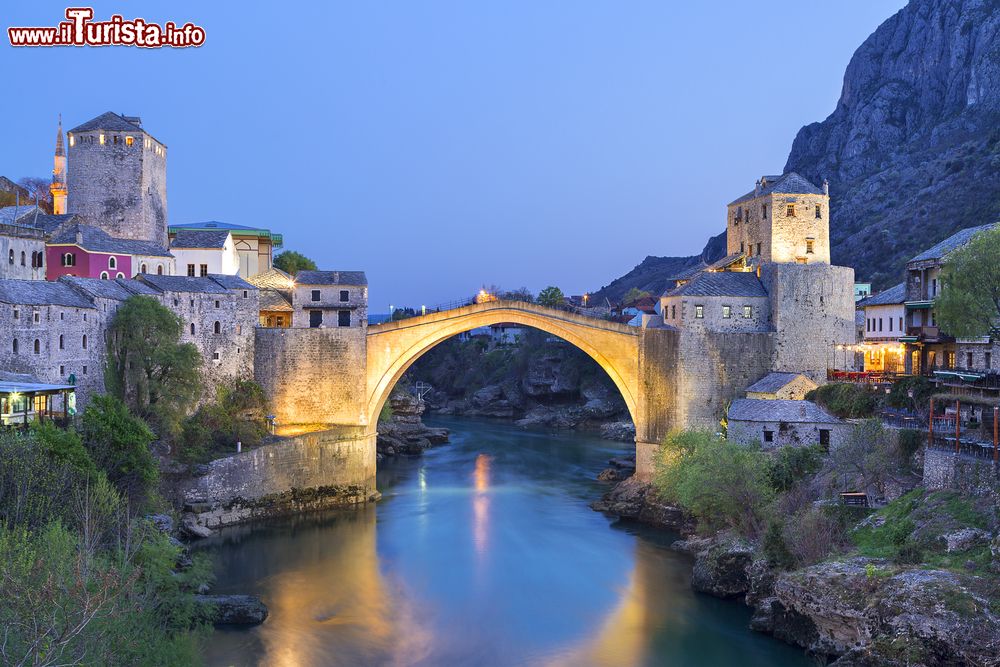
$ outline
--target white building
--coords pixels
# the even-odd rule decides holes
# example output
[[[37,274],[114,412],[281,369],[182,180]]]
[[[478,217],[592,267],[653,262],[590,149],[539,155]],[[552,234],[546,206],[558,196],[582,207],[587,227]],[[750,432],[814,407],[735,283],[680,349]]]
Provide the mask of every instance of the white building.
[[[240,267],[240,258],[231,234],[226,230],[182,230],[173,235],[170,244],[170,251],[175,257],[177,270],[180,275],[195,276],[206,276],[211,274],[238,275]]]
[[[905,336],[906,306],[906,283],[901,283],[861,301],[859,305],[864,311],[863,349],[864,350],[864,371],[897,372],[902,373],[904,369],[903,346],[899,341],[900,337]]]

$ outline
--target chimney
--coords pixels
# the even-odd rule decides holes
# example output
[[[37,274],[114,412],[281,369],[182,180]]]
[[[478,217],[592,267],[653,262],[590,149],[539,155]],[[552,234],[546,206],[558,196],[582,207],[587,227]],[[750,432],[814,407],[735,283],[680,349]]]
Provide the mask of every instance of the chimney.
[[[78,227],[76,231],[76,244],[82,246],[83,242],[83,237],[82,230]]]
[[[829,183],[827,179],[824,179],[823,184],[823,194],[829,196]]]
[[[754,189],[755,196],[759,196],[761,192],[762,186],[761,180],[759,179],[758,179],[755,184],[755,191]]]

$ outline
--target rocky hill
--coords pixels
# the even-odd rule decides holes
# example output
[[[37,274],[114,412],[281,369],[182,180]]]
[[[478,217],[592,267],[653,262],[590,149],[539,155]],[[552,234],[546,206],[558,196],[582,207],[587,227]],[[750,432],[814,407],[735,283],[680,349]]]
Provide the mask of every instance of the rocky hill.
[[[800,129],[784,170],[796,171],[817,182],[828,177],[831,189],[831,229],[833,262],[855,267],[859,279],[869,279],[882,288],[899,281],[904,261],[957,230],[998,220],[1000,211],[1000,3],[995,0],[914,0],[883,24],[857,49],[846,71],[841,97],[834,112],[825,120]]]

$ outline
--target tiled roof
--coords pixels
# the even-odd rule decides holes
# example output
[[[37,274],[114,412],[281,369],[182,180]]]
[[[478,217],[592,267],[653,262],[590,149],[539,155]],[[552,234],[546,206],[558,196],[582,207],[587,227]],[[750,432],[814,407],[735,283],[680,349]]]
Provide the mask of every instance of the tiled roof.
[[[292,287],[294,283],[293,278],[287,273],[279,269],[273,268],[248,278],[248,282],[260,288],[283,289],[288,289]]]
[[[298,272],[295,277],[295,282],[299,285],[341,285],[362,286],[367,285],[367,279],[363,271],[316,271],[304,270]]]
[[[260,289],[260,298],[259,309],[263,311],[293,311],[290,300],[278,290],[268,288]]]
[[[168,227],[171,232],[175,231],[179,232],[185,230],[211,230],[215,229],[235,231],[270,231],[268,229],[215,221],[207,221],[203,222],[177,224],[173,224]]]
[[[709,272],[705,271],[698,274],[688,282],[667,292],[665,296],[725,296],[748,297],[766,297],[767,293],[754,272]]]
[[[715,270],[724,269],[732,265],[745,258],[745,253],[737,253],[735,254],[729,255],[713,263],[707,267],[710,270]]]
[[[824,194],[822,190],[803,177],[793,171],[783,175],[762,177],[763,185],[759,193],[755,189],[730,203],[737,204],[767,194],[775,193],[784,194]]]
[[[147,274],[141,274],[138,279],[163,292],[217,293],[222,294],[228,293],[228,290],[211,277],[171,276]]]
[[[99,228],[89,225],[76,222],[72,222],[62,226],[53,234],[48,243],[53,245],[66,244],[77,244],[88,251],[121,254],[171,257],[170,253],[164,248],[153,242],[114,238]],[[82,236],[82,242],[78,243],[77,236],[78,231]]]
[[[141,127],[129,121],[124,116],[108,111],[88,121],[69,130],[70,133],[84,132],[95,130],[120,131],[142,131]]]
[[[223,287],[227,289],[257,289],[256,286],[243,279],[243,278],[237,275],[217,274],[209,274],[210,278]]]
[[[943,258],[952,251],[966,244],[979,232],[986,231],[995,227],[1000,223],[993,223],[985,225],[964,229],[956,233],[914,257],[909,260],[909,262],[939,259]]]
[[[21,280],[5,279],[0,281],[0,302],[17,305],[60,305],[70,307],[94,309],[93,303],[81,295],[75,290],[64,283],[39,280]]]
[[[170,248],[222,249],[230,235],[227,230],[182,230],[177,232],[174,238],[170,243]]]
[[[870,296],[859,302],[859,305],[864,306],[893,305],[902,304],[906,301],[906,283],[900,283],[877,294]]]
[[[709,266],[702,262],[682,270],[678,273],[668,279],[675,282],[683,280],[688,280],[698,273],[705,270]]]
[[[801,400],[736,399],[731,402],[728,414],[729,421],[811,423],[839,424],[843,422],[827,412],[813,402]]]
[[[102,298],[123,301],[133,296],[133,292],[117,281],[67,276],[61,276],[58,282],[63,283],[92,298]]]
[[[0,208],[0,224],[24,224],[16,222],[30,213],[34,213],[37,208],[40,216],[44,213],[33,205],[22,205],[20,206],[8,206]]]
[[[117,278],[115,282],[134,294],[153,296],[159,296],[161,291],[148,284],[137,279],[129,279]]]
[[[47,234],[51,234],[56,231],[59,227],[74,220],[76,214],[40,214],[37,216],[32,216],[29,218],[22,218],[19,224],[26,224]]]
[[[747,388],[746,392],[765,393],[774,393],[784,387],[797,378],[802,376],[798,373],[784,372],[771,372]]]

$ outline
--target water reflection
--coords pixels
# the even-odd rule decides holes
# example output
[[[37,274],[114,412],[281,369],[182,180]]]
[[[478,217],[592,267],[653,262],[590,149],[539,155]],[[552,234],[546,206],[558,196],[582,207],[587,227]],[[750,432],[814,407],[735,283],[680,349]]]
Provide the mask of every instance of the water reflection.
[[[553,436],[484,424],[451,422],[455,437],[453,445],[433,450],[420,460],[402,460],[379,471],[379,485],[386,497],[377,507],[281,520],[226,530],[206,544],[216,558],[219,592],[251,592],[262,596],[272,612],[264,624],[250,630],[220,630],[209,643],[206,661],[211,665],[504,665],[574,666],[661,665],[806,665],[800,653],[746,630],[747,612],[735,604],[692,595],[688,581],[689,562],[665,548],[666,537],[615,525],[587,508],[586,501],[600,491],[591,478],[609,456],[619,453],[610,443],[578,436]]]

